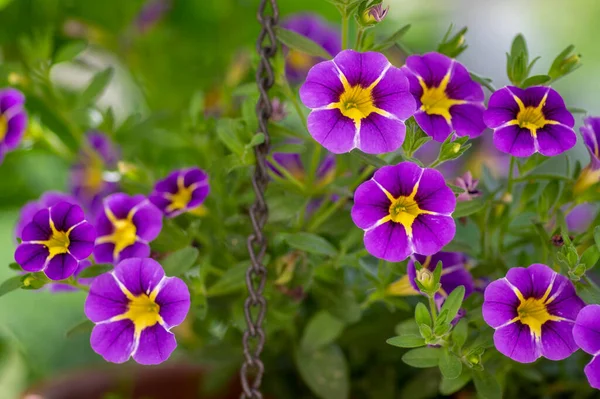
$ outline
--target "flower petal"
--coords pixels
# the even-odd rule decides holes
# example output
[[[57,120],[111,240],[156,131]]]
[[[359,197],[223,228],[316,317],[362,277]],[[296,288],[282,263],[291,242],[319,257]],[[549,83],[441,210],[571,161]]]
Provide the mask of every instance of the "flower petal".
[[[391,222],[387,222],[366,232],[364,238],[365,247],[370,254],[378,258],[393,262],[399,262],[404,260],[413,252],[411,248],[404,228],[402,224]]]
[[[15,252],[15,261],[20,265],[22,269],[28,272],[36,272],[40,271],[44,268],[49,252],[45,246],[41,244],[34,244],[22,243],[17,248]]]
[[[96,236],[94,227],[89,222],[85,222],[80,224],[71,231],[69,235],[70,244],[69,245],[69,252],[78,260],[84,259],[91,255],[94,249],[94,243]]]
[[[539,291],[540,289],[536,283],[536,285],[532,284],[531,273],[527,268],[519,267],[513,267],[507,272],[506,276],[506,280],[514,287],[519,291],[524,298],[535,297],[540,298],[543,294],[539,295]],[[545,288],[546,290],[549,285],[549,280],[547,277],[544,282],[546,283]]]
[[[360,85],[366,88],[376,81],[390,64],[386,57],[382,53],[372,52],[359,53],[353,50],[345,50],[336,55],[333,61],[344,75],[351,86]]]
[[[377,170],[372,178],[395,198],[402,196],[411,196],[415,186],[423,173],[423,168],[411,162],[403,162],[393,166],[385,166]]]
[[[418,254],[427,255],[432,255],[439,251],[454,238],[456,231],[455,223],[453,217],[440,215],[420,214],[414,221],[412,225],[412,240],[414,247],[414,252]]]
[[[427,87],[438,87],[443,79],[450,69],[452,61],[452,59],[440,53],[431,52],[423,55],[412,55],[406,58],[406,66],[416,75],[422,78]]]
[[[340,97],[344,90],[342,83],[340,79],[338,70],[333,61],[326,61],[318,64],[311,68],[305,82],[301,87],[299,92],[301,100],[306,107],[311,108],[320,108],[339,101]]]
[[[371,113],[368,117],[361,120],[359,136],[358,148],[366,153],[373,154],[380,154],[394,151],[400,148],[405,138],[406,128],[403,122],[399,120],[385,117],[376,113]]]
[[[25,101],[25,97],[23,93],[16,89],[12,88],[5,88],[0,90],[0,113],[5,113],[9,109],[13,107],[22,105]]]
[[[145,328],[141,333],[136,351],[133,353],[133,357],[136,362],[143,365],[153,365],[161,363],[167,360],[176,347],[177,345],[174,334],[166,330],[158,323],[153,326]]]
[[[574,340],[572,331],[574,323],[567,321],[548,321],[542,325],[541,345],[542,355],[547,358],[554,361],[563,360],[579,349]]]
[[[115,260],[113,256],[114,251],[115,247],[114,243],[105,243],[101,244],[95,245],[94,252],[93,251],[95,261],[99,263],[113,263]]]
[[[48,209],[43,209],[35,213],[31,222],[24,229],[21,237],[23,241],[43,241],[49,239],[52,234],[49,221],[50,221],[50,214]]]
[[[73,255],[67,253],[55,255],[52,259],[51,258],[48,262],[44,272],[49,279],[54,280],[62,280],[67,278],[73,275],[78,266],[78,262]]]
[[[84,309],[85,314],[93,323],[103,322],[119,315],[126,313],[128,308],[128,299],[118,285],[112,274],[106,273],[95,278],[91,284],[90,288],[90,292],[87,297],[85,302]]]
[[[497,328],[508,323],[518,316],[517,309],[520,303],[518,298],[508,283],[506,279],[499,279],[489,284],[486,288],[484,294],[484,302],[482,307],[483,317],[486,323],[493,328]]]
[[[573,129],[562,125],[552,125],[548,124],[541,129],[537,130],[537,140],[540,154],[547,156],[556,156],[574,147],[577,141],[577,137]]]
[[[104,358],[106,361],[114,363],[123,363],[129,359],[135,347],[134,332],[134,324],[129,319],[97,325],[93,328],[90,339],[90,343],[93,350]]]
[[[544,107],[543,106],[542,111],[546,119],[553,120],[558,122],[568,127],[572,127],[576,124],[573,115],[568,110],[563,99],[558,92],[551,88],[549,88],[548,93]]]
[[[415,199],[420,209],[430,211],[446,214],[453,212],[456,206],[456,198],[453,192],[446,184],[443,176],[438,170],[425,168],[421,177]]]
[[[162,266],[154,260],[149,258],[134,258],[121,261],[115,268],[114,273],[115,276],[135,297],[143,293],[148,294],[156,288],[165,275]]]
[[[11,116],[7,123],[7,129],[6,134],[4,138],[4,144],[8,150],[12,150],[16,148],[19,144],[25,132],[27,125],[27,115],[23,110]]]
[[[140,242],[136,242],[126,247],[120,252],[118,256],[119,260],[122,260],[132,258],[146,258],[150,256],[151,252],[150,247],[148,244]]]
[[[512,120],[516,119],[519,109],[518,103],[515,100],[509,87],[505,87],[494,92],[491,96],[488,102],[488,107],[483,116],[484,121],[487,126],[491,128],[496,128],[501,126]]]
[[[450,110],[452,126],[458,136],[468,136],[472,138],[477,137],[486,129],[486,125],[483,120],[483,113],[485,109],[483,104],[461,104],[450,107]]]
[[[77,224],[83,221],[85,217],[83,210],[77,205],[66,202],[62,202],[53,206],[50,210],[50,216],[54,224],[55,228],[59,231],[65,232]]]
[[[587,353],[594,355],[600,354],[600,305],[593,304],[587,306],[580,311],[577,317],[573,331],[574,340],[581,349]]]
[[[518,322],[516,322],[497,329],[494,334],[494,344],[498,351],[508,357],[520,363],[529,363],[533,362],[541,356],[541,351],[532,334],[528,326]]]
[[[355,192],[354,197],[354,205],[351,211],[351,216],[354,223],[361,229],[367,229],[371,227],[379,221],[389,215],[389,207],[391,203],[387,197],[374,181],[369,180],[359,186]]]
[[[449,98],[483,103],[485,96],[482,88],[480,84],[472,80],[472,79],[468,71],[462,64],[455,60],[454,59],[451,75],[446,92]]]
[[[589,383],[591,387],[596,389],[600,389],[600,358],[597,356],[595,356],[590,363],[587,364],[584,369],[584,373],[585,373]]]
[[[494,146],[501,151],[517,157],[527,157],[533,155],[536,151],[534,139],[528,129],[522,129],[515,125],[509,125],[495,130],[493,137]]]
[[[414,116],[417,123],[423,130],[426,134],[432,137],[435,141],[439,142],[443,142],[452,132],[452,128],[449,122],[445,118],[440,115],[434,114],[430,115],[422,111],[417,111]]]
[[[375,107],[390,113],[400,120],[405,120],[414,114],[416,107],[416,102],[413,96],[409,90],[409,83],[407,78],[402,70],[391,66],[379,83],[373,88],[372,93]]]
[[[162,214],[158,208],[148,201],[138,207],[133,216],[132,221],[136,228],[136,235],[146,241],[152,241],[159,235],[162,228]]]
[[[314,111],[309,114],[307,122],[309,132],[313,138],[331,152],[337,154],[348,152],[356,147],[354,142],[357,130],[353,120],[345,116],[337,109],[322,110]]]
[[[185,319],[190,307],[190,295],[188,287],[181,279],[174,277],[169,277],[162,286],[159,293],[156,298],[156,302],[160,307],[159,313],[168,328],[181,324]]]

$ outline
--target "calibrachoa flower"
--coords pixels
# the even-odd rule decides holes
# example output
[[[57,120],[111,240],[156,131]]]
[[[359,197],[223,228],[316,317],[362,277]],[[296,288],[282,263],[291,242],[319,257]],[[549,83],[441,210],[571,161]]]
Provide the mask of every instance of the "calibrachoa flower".
[[[467,69],[460,63],[440,53],[429,53],[422,55],[412,55],[407,58],[406,64],[403,68],[410,82],[410,90],[417,101],[418,110],[415,114],[415,119],[424,132],[437,141],[442,142],[454,131],[458,136],[466,136],[475,137],[480,135],[486,127],[483,121],[484,101],[484,93],[481,85],[472,80]]]
[[[152,259],[132,258],[120,262],[113,271],[96,277],[92,283],[84,308],[86,316],[96,324],[91,334],[91,348],[109,362],[122,363],[126,361],[132,356],[137,363],[148,365],[165,362],[176,347],[175,336],[170,330],[184,321],[190,306],[190,296],[188,288],[181,279],[174,277],[166,277],[161,265]]]
[[[439,252],[431,256],[415,255],[410,260],[407,266],[407,275],[411,284],[416,291],[420,291],[415,281],[417,274],[416,267],[414,261],[415,260],[421,263],[422,267],[433,272],[440,261],[442,262],[442,271],[440,280],[441,286],[439,293],[440,298],[445,298],[455,289],[460,286],[465,286],[465,298],[469,296],[474,290],[474,281],[472,276],[468,269],[469,258],[465,254],[456,252]]]
[[[542,356],[552,360],[563,360],[577,350],[572,333],[574,323],[578,313],[584,305],[583,301],[577,296],[573,285],[569,279],[555,272],[548,266],[541,264],[533,264],[527,268],[518,267],[510,269],[505,277],[489,284],[484,293],[483,316],[486,323],[495,329],[494,342],[498,351],[516,361],[523,363],[530,363]]]
[[[586,146],[590,155],[590,164],[583,169],[573,189],[574,193],[577,194],[581,193],[591,186],[599,182],[600,182],[600,150],[599,146],[600,142],[600,117],[588,117],[584,119],[584,125],[579,128],[582,135],[584,143]]]
[[[592,361],[585,366],[584,371],[590,384],[593,388],[600,389],[600,305],[589,305],[582,309],[577,316],[573,330],[573,337],[576,344],[584,351],[589,354],[593,355]]]
[[[97,237],[94,252],[94,256],[97,262],[116,263],[125,258],[140,257],[146,257],[150,255],[150,248],[148,243],[158,236],[162,228],[162,213],[143,195],[130,196],[122,193],[116,193],[105,198],[103,202],[103,210],[98,216],[96,220]]]
[[[204,202],[209,192],[209,187],[208,176],[202,169],[195,168],[182,169],[171,172],[166,178],[156,183],[153,193],[149,197],[150,201],[164,213],[168,217],[174,217],[199,206]]]
[[[30,223],[22,231],[22,242],[17,248],[15,255],[16,262],[27,272],[36,272],[43,271],[50,280],[62,280],[71,276],[76,270],[80,261],[88,257],[93,251],[96,234],[94,227],[85,219],[83,210],[77,205],[62,202],[50,208],[43,209],[37,212]]]
[[[364,241],[367,250],[372,256],[392,262],[402,261],[414,253],[428,256],[437,253],[454,238],[456,227],[451,215],[456,205],[456,200],[452,190],[448,188],[441,173],[433,169],[423,168],[409,162],[404,162],[394,166],[385,166],[375,172],[373,178],[360,185],[355,192],[351,215],[354,222],[359,228],[365,230]]]
[[[71,190],[73,195],[91,216],[95,216],[97,212],[101,210],[103,198],[117,191],[119,186],[117,182],[118,178],[115,172],[111,173],[110,170],[116,169],[120,156],[119,150],[105,134],[95,131],[86,134],[87,144],[79,155],[79,161],[72,167],[70,180]]]
[[[324,20],[320,16],[312,14],[300,14],[288,18],[282,23],[282,27],[295,32],[310,39],[318,44],[329,53],[332,57],[341,51],[341,36],[339,30],[331,26]],[[294,49],[288,49],[286,59],[286,75],[288,80],[292,83],[299,83],[304,80],[310,68],[324,59],[312,56]]]
[[[377,154],[394,151],[403,144],[406,129],[403,121],[413,115],[416,106],[414,99],[408,89],[408,81],[401,70],[391,65],[383,54],[373,52],[359,53],[352,50],[344,50],[332,60],[319,63],[311,69],[305,82],[300,90],[300,97],[305,106],[313,110],[308,117],[308,129],[314,139],[331,152],[339,154],[357,148],[367,153]]]
[[[0,164],[2,163],[5,153],[16,148],[19,144],[25,131],[27,124],[27,116],[23,107],[25,100],[24,95],[18,90],[11,88],[0,89]]]
[[[27,202],[21,209],[19,217],[15,227],[15,236],[17,239],[21,239],[23,230],[26,225],[30,223],[37,212],[43,209],[49,208],[61,202],[67,202],[73,204],[77,204],[75,198],[68,194],[52,191],[44,193],[38,200]]]
[[[464,190],[464,192],[460,193],[457,198],[457,201],[469,201],[477,197],[481,196],[481,192],[477,188],[479,181],[478,179],[473,179],[471,172],[467,171],[464,175],[456,178],[455,183],[456,185]]]
[[[536,86],[523,89],[511,86],[507,86],[493,93],[489,100],[488,107],[484,114],[484,120],[487,126],[494,129],[494,145],[501,151],[517,157],[528,157],[537,152],[546,156],[556,156],[572,148],[576,142],[576,135],[573,130],[574,120],[572,114],[568,111],[562,98],[556,91],[549,87],[541,86]]]

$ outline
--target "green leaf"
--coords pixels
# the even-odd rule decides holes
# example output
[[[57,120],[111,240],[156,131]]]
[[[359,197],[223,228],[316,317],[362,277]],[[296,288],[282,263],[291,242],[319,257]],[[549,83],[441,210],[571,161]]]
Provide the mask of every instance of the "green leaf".
[[[222,143],[233,153],[240,157],[244,154],[245,150],[245,146],[240,138],[239,133],[242,128],[242,123],[238,120],[226,118],[218,121],[216,130],[217,136]]]
[[[66,338],[70,338],[75,335],[82,333],[87,333],[91,332],[92,328],[94,327],[94,323],[87,319],[86,319],[68,329],[65,334]]]
[[[0,297],[10,292],[18,289],[24,286],[22,282],[23,276],[15,276],[6,280],[0,284]]]
[[[452,339],[455,345],[460,348],[465,344],[468,337],[468,323],[465,319],[461,319],[456,325],[452,331]]]
[[[440,383],[439,392],[443,395],[449,396],[457,392],[469,383],[472,377],[471,371],[463,367],[463,371],[458,378],[452,379],[443,378]]]
[[[261,144],[264,143],[265,139],[265,137],[264,133],[258,133],[253,136],[252,137],[250,141],[246,146],[247,149],[252,148]]]
[[[113,269],[113,265],[109,264],[96,264],[84,269],[77,277],[78,278],[89,278],[96,277],[100,275],[110,271]]]
[[[162,230],[159,235],[151,244],[151,248],[156,252],[163,253],[173,252],[190,245],[191,239],[184,230],[175,223],[172,219],[167,219],[163,224]]]
[[[68,43],[61,47],[56,53],[54,57],[54,64],[56,64],[73,60],[74,58],[87,48],[87,42],[83,40],[77,40]]]
[[[465,43],[465,35],[468,29],[464,27],[458,31],[455,35],[450,38],[453,28],[452,23],[438,47],[437,51],[448,56],[448,57],[455,58],[463,52],[468,47]]]
[[[81,94],[78,99],[79,105],[86,105],[90,104],[96,100],[104,91],[110,82],[112,78],[114,72],[112,67],[110,67],[98,73],[93,77],[88,85]]]
[[[375,45],[372,49],[374,51],[383,52],[395,45],[406,33],[412,25],[408,24],[399,29],[386,39],[380,43]]]
[[[522,34],[518,34],[513,40],[511,47],[511,56],[515,57],[521,54],[525,54],[528,58],[528,51],[527,47],[526,42],[523,35]]]
[[[485,204],[485,200],[480,198],[476,198],[469,201],[461,201],[457,202],[456,208],[452,215],[456,219],[474,214],[484,208]]]
[[[311,390],[318,398],[325,399],[349,399],[349,385],[350,387],[348,366],[342,350],[336,345],[330,345],[316,351],[308,353],[299,350],[296,355],[296,363],[301,377]]]
[[[179,276],[183,274],[191,268],[197,260],[199,253],[198,249],[193,247],[185,247],[169,255],[164,259],[161,262],[167,276]]]
[[[580,263],[584,264],[586,269],[589,269],[593,267],[597,263],[600,258],[600,251],[596,245],[592,245],[585,250],[581,256]]]
[[[415,348],[424,346],[426,344],[424,339],[420,336],[414,335],[401,335],[403,336],[398,336],[390,338],[386,341],[387,344],[403,348]]]
[[[303,232],[288,234],[283,235],[284,240],[292,247],[302,250],[309,253],[330,256],[332,257],[337,255],[337,249],[328,241],[324,238],[314,234]]]
[[[522,87],[525,88],[532,86],[543,85],[547,83],[551,80],[551,77],[547,75],[535,75],[528,78],[522,83]]]
[[[488,372],[484,370],[480,371],[475,370],[473,373],[473,378],[476,390],[479,398],[484,399],[502,399],[502,390],[500,385],[493,375]]]
[[[301,349],[305,352],[312,352],[330,344],[337,339],[343,330],[344,326],[344,323],[326,311],[320,311],[311,318],[306,327],[301,342]]]
[[[456,316],[462,304],[464,298],[465,290],[464,286],[459,286],[452,291],[444,302],[440,312],[447,310],[448,312],[447,320],[452,321]]]
[[[496,89],[492,82],[494,81],[490,78],[480,76],[470,71],[470,75],[472,79],[488,89],[492,93],[496,91]]]
[[[219,280],[207,289],[206,296],[209,297],[213,297],[231,294],[231,293],[242,290],[245,286],[245,277],[248,266],[248,262],[242,262],[226,270]]]
[[[600,226],[596,226],[594,229],[594,233],[593,234],[595,243],[597,248],[600,250]]]
[[[13,262],[8,265],[8,267],[12,270],[19,271],[23,271],[21,267],[18,263],[14,262]]]
[[[415,312],[415,320],[418,325],[424,324],[430,326],[432,326],[432,322],[431,317],[429,311],[425,305],[421,302],[420,302],[416,305]]]
[[[402,356],[402,361],[410,366],[420,368],[437,367],[441,353],[441,348],[425,347],[423,348],[419,348],[413,349],[409,351]]]
[[[438,365],[443,376],[446,379],[452,380],[457,378],[461,375],[462,369],[462,362],[452,353],[445,347],[441,352]]]
[[[350,152],[350,154],[355,157],[358,158],[369,165],[379,168],[387,165],[387,164],[384,160],[379,158],[375,155],[367,154],[357,149],[355,149]]]
[[[322,47],[318,44],[310,39],[295,32],[279,27],[277,30],[277,36],[280,42],[288,47],[302,52],[312,56],[320,57],[326,59],[332,59],[331,55]]]

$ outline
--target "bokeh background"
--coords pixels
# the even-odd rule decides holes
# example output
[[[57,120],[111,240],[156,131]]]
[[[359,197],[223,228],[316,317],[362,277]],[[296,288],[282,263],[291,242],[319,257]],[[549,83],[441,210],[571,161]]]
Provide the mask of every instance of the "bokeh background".
[[[113,106],[118,123],[132,112],[161,119],[163,129],[179,116],[195,94],[201,92],[208,103],[218,104],[222,88],[245,76],[244,67],[252,64],[254,43],[259,27],[254,16],[258,0],[173,0],[163,16],[148,25],[139,19],[145,0],[0,0],[0,73],[6,64],[14,61],[17,45],[23,36],[48,35],[58,42],[74,37],[84,37],[91,45],[82,58],[84,62],[56,67],[52,72],[52,80],[71,89],[84,86],[95,73],[111,65],[117,70],[108,89],[99,100],[98,108]],[[582,56],[584,67],[553,85],[571,106],[585,109],[591,114],[600,115],[600,53],[598,49],[600,2],[592,0],[452,0],[384,0],[391,7],[388,17],[377,29],[383,36],[410,22],[412,27],[403,40],[406,47],[417,53],[434,49],[450,24],[470,27],[466,37],[469,48],[459,58],[470,70],[493,79],[496,88],[506,84],[505,57],[513,37],[520,32],[526,36],[531,56],[542,56],[532,74],[544,73],[556,55],[571,43]],[[80,293],[57,294],[19,291],[0,298],[0,399],[16,398],[30,384],[66,373],[83,365],[102,364],[102,359],[90,350],[87,334],[73,334],[67,337],[65,332],[84,319],[82,307],[84,295]],[[48,190],[66,190],[69,165],[55,156],[34,149],[9,154],[0,169],[0,282],[15,273],[6,266],[11,263],[15,244],[12,232],[21,205]],[[337,10],[325,0],[281,0],[281,17],[297,12],[315,12],[338,24]],[[177,158],[177,144],[170,142],[167,135],[158,135],[151,129],[131,129],[122,141],[124,152],[141,142],[161,140],[155,144],[171,149],[171,157]],[[572,155],[584,159],[588,156],[579,142]],[[86,117],[98,117],[93,112]]]

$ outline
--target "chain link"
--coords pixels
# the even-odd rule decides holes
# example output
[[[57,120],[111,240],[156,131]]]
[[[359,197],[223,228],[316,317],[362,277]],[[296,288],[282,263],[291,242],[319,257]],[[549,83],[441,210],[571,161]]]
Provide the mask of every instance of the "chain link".
[[[264,133],[264,142],[255,147],[256,166],[252,180],[256,198],[249,211],[253,232],[246,240],[251,262],[246,274],[246,283],[248,290],[248,296],[244,305],[245,318],[247,325],[247,329],[243,335],[244,362],[240,374],[243,391],[240,399],[262,399],[260,388],[264,371],[264,365],[260,358],[265,342],[265,334],[262,327],[266,312],[266,301],[263,295],[267,274],[267,270],[262,263],[267,247],[267,242],[263,230],[268,218],[268,210],[265,198],[265,191],[269,180],[266,161],[270,146],[268,130],[268,121],[272,113],[272,105],[268,95],[269,89],[273,86],[275,78],[270,59],[276,55],[277,45],[275,30],[279,16],[276,0],[260,0],[257,17],[262,27],[256,45],[256,49],[260,57],[256,73],[256,80],[260,94],[256,107],[259,126],[259,132]],[[271,11],[266,10],[270,3]]]

